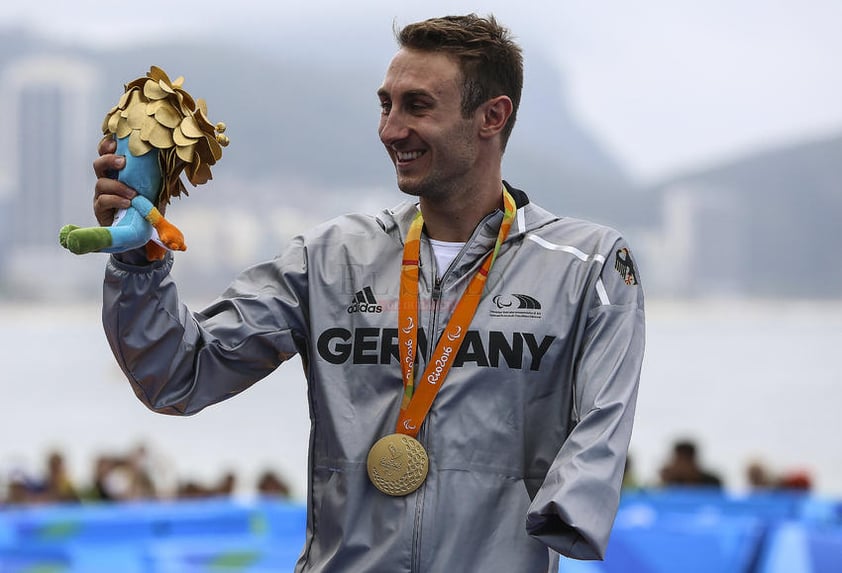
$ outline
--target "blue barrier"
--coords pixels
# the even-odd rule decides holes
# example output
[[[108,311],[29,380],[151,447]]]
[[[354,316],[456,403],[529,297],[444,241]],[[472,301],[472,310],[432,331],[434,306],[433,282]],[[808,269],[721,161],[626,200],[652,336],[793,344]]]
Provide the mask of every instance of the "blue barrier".
[[[145,520],[139,519],[129,505],[119,511],[110,506],[55,505],[57,506],[38,506],[20,509],[4,513],[3,518],[11,524],[11,540],[16,544],[22,546],[60,546],[72,541],[87,541],[103,543],[125,539],[143,540],[152,538],[154,534],[151,523]]]
[[[172,573],[235,572],[252,573],[292,571],[305,541],[306,513],[304,505],[272,500],[243,503],[228,499],[207,500],[91,505],[59,505],[27,507],[0,511],[0,573],[115,573]]]
[[[580,562],[561,558],[560,573],[723,573],[826,573],[842,571],[842,505],[838,501],[815,498],[800,492],[768,492],[743,496],[703,489],[672,489],[624,492],[605,559],[601,562]]]
[[[786,491],[771,491],[742,495],[723,493],[720,489],[697,488],[670,488],[672,489],[644,490],[624,492],[621,501],[621,510],[626,507],[645,506],[651,507],[659,513],[697,514],[702,512],[710,514],[733,516],[746,516],[757,517],[767,521],[797,518],[802,513],[805,502],[811,498],[802,493]]]
[[[148,571],[158,573],[194,573],[217,572],[260,573],[267,571],[278,573],[292,572],[301,550],[303,544],[282,543],[274,539],[238,538],[210,538],[201,540],[171,540],[159,542],[150,546],[146,553]]]
[[[563,558],[560,567],[561,573],[740,573],[749,571],[757,555],[764,530],[763,520],[748,516],[726,516],[702,513],[696,515],[652,512],[648,509],[634,509],[619,514],[613,530],[604,561],[585,565]]]
[[[62,573],[71,569],[73,562],[72,556],[66,548],[57,548],[5,547],[0,549],[0,570],[4,573],[29,573],[33,571],[46,571]]]
[[[0,573],[208,573],[212,572],[269,573],[291,572],[305,543],[306,517],[305,505],[266,499],[243,502],[227,499],[92,505],[56,505],[0,510]],[[842,504],[838,501],[788,493],[738,496],[706,491],[673,490],[652,492],[628,492],[623,496],[604,562],[582,562],[562,558],[559,573],[826,573],[842,571]]]

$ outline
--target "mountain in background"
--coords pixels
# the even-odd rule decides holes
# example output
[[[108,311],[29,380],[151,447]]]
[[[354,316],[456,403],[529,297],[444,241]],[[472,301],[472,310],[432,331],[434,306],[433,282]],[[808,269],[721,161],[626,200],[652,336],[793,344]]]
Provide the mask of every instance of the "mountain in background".
[[[675,259],[663,265],[671,281],[682,283],[673,287],[686,294],[702,295],[718,288],[726,292],[765,297],[842,297],[842,266],[836,258],[842,251],[842,133],[762,151],[718,165],[672,177],[646,190],[661,207],[660,239]]]

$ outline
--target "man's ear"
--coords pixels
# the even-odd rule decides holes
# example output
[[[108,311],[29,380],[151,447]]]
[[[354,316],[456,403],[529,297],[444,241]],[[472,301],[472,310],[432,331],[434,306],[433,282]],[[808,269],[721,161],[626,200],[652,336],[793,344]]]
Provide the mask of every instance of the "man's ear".
[[[507,123],[513,111],[513,104],[511,100],[508,96],[502,95],[490,99],[480,106],[478,111],[481,113],[480,136],[484,138],[492,138],[502,131]]]

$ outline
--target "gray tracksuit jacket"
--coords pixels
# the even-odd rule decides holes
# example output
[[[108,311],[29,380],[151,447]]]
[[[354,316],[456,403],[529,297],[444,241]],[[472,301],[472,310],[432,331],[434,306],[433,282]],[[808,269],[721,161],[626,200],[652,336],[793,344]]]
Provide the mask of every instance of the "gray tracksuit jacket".
[[[332,220],[293,240],[282,256],[246,270],[208,307],[195,315],[182,305],[169,274],[172,258],[149,265],[129,265],[129,256],[111,256],[105,276],[103,318],[110,346],[139,399],[156,412],[189,415],[245,390],[295,354],[301,357],[307,379],[311,419],[307,535],[296,572],[437,572],[529,573],[556,570],[557,553],[582,560],[603,557],[616,511],[632,424],[644,346],[643,292],[627,245],[615,230],[579,220],[557,217],[534,205],[522,192],[512,189],[518,208],[514,224],[491,271],[476,314],[418,437],[429,453],[429,475],[420,489],[402,498],[383,495],[367,479],[366,461],[369,448],[382,436],[394,432],[403,390],[397,348],[397,308],[403,241],[417,205],[408,202],[375,216],[349,215]],[[419,289],[419,372],[423,369],[464,287],[494,244],[502,212],[486,216],[450,267],[437,275],[430,244],[422,238]]]

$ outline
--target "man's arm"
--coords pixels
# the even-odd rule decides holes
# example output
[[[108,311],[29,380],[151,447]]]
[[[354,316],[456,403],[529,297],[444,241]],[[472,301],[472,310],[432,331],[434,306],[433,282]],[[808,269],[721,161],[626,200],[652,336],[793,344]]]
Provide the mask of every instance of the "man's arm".
[[[603,559],[617,509],[626,456],[631,435],[645,340],[643,293],[636,270],[629,267],[631,260],[627,246],[621,240],[614,245],[593,285],[593,302],[590,306],[574,381],[575,425],[551,466],[529,509],[526,526],[529,533],[563,555],[579,559]]]
[[[193,314],[179,299],[178,291],[169,273],[173,259],[170,253],[161,261],[145,264],[140,251],[112,256],[107,265],[104,284],[103,323],[107,339],[118,362],[140,400],[154,411],[177,415],[189,415],[238,393],[269,374],[282,362],[305,349],[306,333],[303,308],[307,305],[300,293],[306,292],[304,250],[297,240],[284,255],[273,261],[252,267],[241,274],[217,300],[201,312]]]

